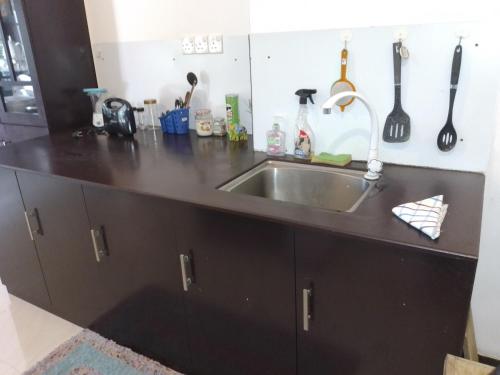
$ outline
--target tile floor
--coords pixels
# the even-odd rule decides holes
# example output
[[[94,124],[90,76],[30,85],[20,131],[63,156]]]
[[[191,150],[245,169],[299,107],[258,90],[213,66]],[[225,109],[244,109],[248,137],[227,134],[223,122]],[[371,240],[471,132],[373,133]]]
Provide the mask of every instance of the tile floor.
[[[10,296],[11,303],[9,308],[0,311],[0,375],[20,375],[46,356],[58,346],[80,332],[81,328],[22,300],[14,296]]]

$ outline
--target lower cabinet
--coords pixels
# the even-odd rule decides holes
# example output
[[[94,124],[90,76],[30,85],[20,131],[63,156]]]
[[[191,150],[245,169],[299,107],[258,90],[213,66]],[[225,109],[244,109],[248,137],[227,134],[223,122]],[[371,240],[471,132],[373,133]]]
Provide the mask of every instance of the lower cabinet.
[[[303,375],[324,374],[389,375],[394,374],[441,375],[446,354],[461,354],[469,304],[473,285],[476,261],[444,255],[428,254],[405,247],[340,237],[318,232],[296,231],[298,366],[298,373]]]
[[[14,171],[0,167],[0,278],[10,292],[18,297],[45,309],[50,309],[50,301],[34,242],[31,240],[24,214],[25,211],[16,176]]]
[[[274,374],[295,374],[296,357],[293,235],[291,229],[285,226],[197,208],[186,205],[179,205],[175,219],[178,236],[178,247],[183,257],[184,281],[188,318],[189,340],[193,364],[188,374]]]
[[[89,327],[104,336],[132,349],[178,370],[185,371],[189,364],[187,324],[179,256],[176,247],[175,234],[172,221],[173,212],[169,201],[150,197],[88,186],[84,186],[84,194],[93,233],[102,271],[100,278],[101,284],[98,289],[110,303],[110,309]]]
[[[102,266],[97,262],[93,251],[89,225],[81,185],[68,180],[26,172],[17,172],[19,183],[24,201],[29,217],[30,226],[38,251],[52,300],[52,309],[54,313],[81,326],[86,327],[107,310],[107,296],[103,290]]]
[[[297,374],[302,375],[329,374],[352,375],[441,374],[446,353],[460,355],[462,346],[477,260],[416,250],[409,247],[339,236],[213,211],[162,199],[76,183],[67,180],[25,172],[15,172],[0,168],[0,276],[12,293],[164,364],[191,375]]]

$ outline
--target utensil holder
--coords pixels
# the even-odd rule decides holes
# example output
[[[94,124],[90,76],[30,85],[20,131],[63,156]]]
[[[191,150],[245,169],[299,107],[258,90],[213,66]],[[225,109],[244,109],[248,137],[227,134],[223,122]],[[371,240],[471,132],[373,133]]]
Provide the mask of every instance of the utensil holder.
[[[161,126],[163,133],[170,134],[176,134],[181,135],[189,133],[189,108],[184,108],[180,109],[177,109],[170,111],[164,116],[160,117]]]

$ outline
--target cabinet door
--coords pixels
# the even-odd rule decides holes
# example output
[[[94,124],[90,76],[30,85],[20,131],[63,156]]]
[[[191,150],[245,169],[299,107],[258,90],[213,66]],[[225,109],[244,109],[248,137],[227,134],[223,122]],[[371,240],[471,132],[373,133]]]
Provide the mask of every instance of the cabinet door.
[[[54,312],[62,317],[82,326],[86,327],[90,324],[101,314],[105,308],[106,301],[101,289],[100,272],[101,265],[96,262],[90,235],[90,228],[85,208],[81,185],[58,178],[23,172],[18,172],[18,178],[27,211],[31,214],[30,221],[42,265],[53,304]]]
[[[188,362],[186,319],[179,258],[175,245],[175,237],[170,202],[161,199],[104,189],[84,186],[84,192],[89,215],[93,229],[101,232],[105,240],[107,254],[101,261],[105,270],[105,281],[103,287],[111,300],[115,300],[115,306],[91,327],[95,330],[110,339],[177,369],[184,370]]]
[[[193,360],[191,374],[295,374],[296,358],[293,237],[291,230],[284,226],[196,208],[186,205],[180,205],[176,217],[179,239],[179,249],[185,257],[185,273],[186,289],[190,343]]]
[[[45,309],[50,309],[50,302],[43,275],[35,247],[30,237],[24,214],[25,211],[14,171],[3,168],[0,169],[0,278],[7,287],[9,292],[27,301]]]
[[[456,258],[449,256],[430,254],[404,247],[339,237],[322,233],[298,231],[296,235],[298,344],[298,374],[385,375],[397,374],[434,375],[441,374],[446,353],[459,355],[462,347],[476,264],[474,260]]]

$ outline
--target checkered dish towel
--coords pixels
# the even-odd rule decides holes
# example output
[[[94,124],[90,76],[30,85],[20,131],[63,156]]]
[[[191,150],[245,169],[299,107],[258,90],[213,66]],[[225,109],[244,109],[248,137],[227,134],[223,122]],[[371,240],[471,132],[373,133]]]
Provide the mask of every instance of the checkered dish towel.
[[[420,201],[403,204],[393,208],[392,212],[398,217],[424,233],[434,240],[440,236],[441,228],[442,223],[447,213],[448,205],[443,203],[443,195],[440,195]]]

